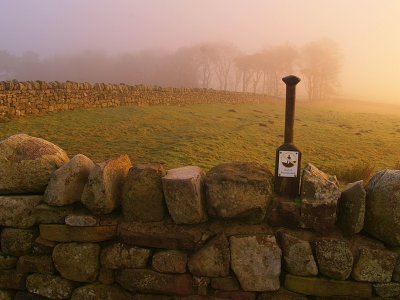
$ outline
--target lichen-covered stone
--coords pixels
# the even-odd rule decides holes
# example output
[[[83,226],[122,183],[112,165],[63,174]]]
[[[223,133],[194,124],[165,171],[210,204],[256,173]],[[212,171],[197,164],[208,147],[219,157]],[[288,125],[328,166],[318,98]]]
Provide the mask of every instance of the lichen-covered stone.
[[[162,178],[163,188],[166,203],[170,214],[173,220],[177,224],[194,224],[203,222],[206,218],[203,195],[203,183],[204,173],[199,167],[191,166],[184,167],[168,170],[167,174]]]
[[[43,193],[49,181],[51,174],[57,169],[69,160],[67,154],[59,147],[47,141],[24,134],[16,134],[4,140],[0,141],[0,194]]]
[[[366,207],[365,222],[364,229],[374,237],[387,243],[393,246],[400,246],[400,191],[399,187],[400,177],[400,170],[385,170],[377,173],[370,180],[366,188],[367,194]]]
[[[130,268],[145,268],[147,264],[150,254],[150,249],[141,248],[132,246],[125,245],[121,243],[115,243],[101,250],[100,261],[101,259],[101,265],[109,269]]]
[[[26,282],[26,287],[29,292],[53,299],[69,299],[71,295],[74,288],[74,284],[70,281],[55,275],[33,274],[27,277]]]
[[[0,226],[12,227],[17,228],[27,228],[32,227],[35,223],[35,218],[32,214],[35,207],[43,200],[43,196],[34,195],[30,196],[24,195],[26,196],[0,196]]]
[[[355,262],[352,274],[352,278],[358,281],[375,282],[375,283],[384,282],[390,282],[392,277],[397,257],[396,253],[386,250],[381,250],[364,248],[360,250],[360,253],[357,261]]]
[[[315,277],[301,277],[288,274],[285,277],[285,289],[298,293],[312,296],[331,297],[335,297],[331,299],[340,299],[339,296],[359,297],[362,299],[372,299],[372,285],[369,283],[349,281],[340,281]]]
[[[337,202],[341,194],[339,189],[337,180],[335,176],[330,176],[324,173],[311,164],[308,164],[303,171],[301,187],[301,216],[303,224],[307,228],[311,228],[319,232],[330,232],[335,228],[336,218]]]
[[[151,293],[168,295],[187,296],[192,294],[192,287],[193,281],[191,276],[187,274],[181,274],[177,275],[158,273],[150,270],[142,269],[124,269],[117,271],[116,280],[123,288],[134,292]]]
[[[94,282],[97,278],[100,266],[99,260],[100,248],[99,244],[89,243],[62,243],[64,244],[59,244],[54,248],[52,257],[56,268],[64,278],[75,281],[82,282]]]
[[[33,216],[36,220],[36,224],[65,224],[65,217],[71,214],[75,213],[75,214],[88,212],[87,209],[75,204],[58,207],[56,206],[52,206],[42,203],[34,207]]]
[[[40,232],[40,236],[44,239],[51,241],[64,242],[69,242],[73,241],[80,242],[99,242],[108,240],[112,239],[116,236],[117,230],[117,225],[98,226],[84,227],[79,226],[77,227],[65,225],[57,224],[42,224],[39,226]]]
[[[121,193],[122,187],[131,165],[130,158],[126,155],[122,155],[115,159],[109,160],[100,164],[96,164],[90,173],[87,184],[85,186],[82,196],[81,201],[89,210],[95,214],[107,214],[111,212],[120,205]]]
[[[3,253],[14,256],[20,256],[28,254],[31,252],[33,243],[35,239],[36,234],[34,230],[25,229],[4,228],[1,234],[1,248]]]
[[[1,270],[14,269],[16,265],[18,258],[16,257],[10,256],[0,252],[0,268]]]
[[[16,268],[18,272],[25,273],[34,273],[47,274],[51,275],[55,273],[55,270],[54,265],[51,256],[42,256],[30,255],[27,255],[19,257],[18,262]]]
[[[286,271],[293,275],[304,276],[316,276],[318,273],[318,268],[313,255],[311,246],[309,242],[298,238],[288,233],[283,232],[279,232],[278,237],[279,243],[281,247],[283,255],[283,260]]]
[[[273,176],[266,166],[258,163],[225,163],[217,166],[208,171],[205,178],[206,188],[206,194],[209,214],[213,216],[225,219],[240,218],[246,218],[251,221],[256,222],[262,220],[270,203],[273,190],[272,182]]]
[[[231,260],[231,267],[239,281],[241,286],[244,291],[256,291],[260,292],[267,291],[274,291],[279,289],[280,285],[279,277],[281,270],[281,251],[276,242],[274,236],[266,235],[256,235],[252,236],[230,236]]]
[[[57,206],[62,206],[74,203],[80,201],[84,187],[88,179],[89,174],[94,167],[94,163],[87,157],[81,154],[77,154],[68,162],[52,173],[49,183],[44,194],[44,201],[50,205]]]
[[[400,295],[400,283],[388,282],[390,283],[377,283],[373,284],[373,287],[374,291],[378,296],[387,298],[392,297],[396,297]]]
[[[366,197],[366,192],[363,185],[363,181],[357,181],[359,182],[352,183],[346,186],[345,190],[341,194],[341,196],[338,202],[337,213],[337,225],[342,231],[345,235],[353,235],[360,232],[363,228],[364,224],[365,211]]]
[[[338,280],[346,280],[350,275],[352,270],[353,264],[353,255],[351,250],[347,242],[341,240],[330,238],[321,238],[314,242],[315,251],[320,273],[328,277]]]
[[[196,252],[191,256],[188,262],[188,266],[191,273],[196,276],[219,277],[225,277],[229,275],[230,258],[229,243],[227,239],[224,235],[219,235],[211,240],[204,246]]]
[[[70,214],[72,215],[67,215],[65,218],[65,224],[70,226],[85,227],[90,226],[94,226],[98,225],[99,221],[97,217],[96,216],[88,215],[74,214]]]
[[[152,267],[155,271],[163,273],[186,273],[186,267],[188,258],[186,253],[176,250],[166,250],[164,251],[159,251],[153,255],[152,263]]]
[[[115,285],[91,284],[82,286],[74,290],[72,294],[71,300],[127,300],[131,300],[132,296],[126,291]]]
[[[162,178],[166,173],[162,165],[160,164],[153,163],[151,164],[139,164],[135,165],[130,169],[123,187],[121,205],[124,218],[125,221],[133,221],[154,222],[163,220],[166,210],[164,199],[162,183]]]

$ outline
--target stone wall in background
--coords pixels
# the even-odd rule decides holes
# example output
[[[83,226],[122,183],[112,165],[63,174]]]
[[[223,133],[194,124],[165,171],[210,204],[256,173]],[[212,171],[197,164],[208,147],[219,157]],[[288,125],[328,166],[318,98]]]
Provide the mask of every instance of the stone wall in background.
[[[366,185],[361,181],[349,185],[341,191],[335,176],[329,176],[310,164],[303,170],[300,198],[294,200],[276,197],[273,192],[273,176],[266,166],[256,163],[227,163],[216,166],[206,173],[198,167],[190,166],[167,170],[160,164],[133,164],[125,154],[97,165],[80,153],[71,158],[61,149],[52,143],[20,133],[0,142],[0,299],[172,299],[327,299],[368,299],[400,296],[400,196],[399,192],[400,170],[379,171]]]
[[[29,115],[47,112],[70,110],[80,108],[111,107],[129,105],[176,105],[210,103],[230,103],[259,102],[264,101],[268,98],[262,95],[194,88],[169,88],[138,86],[131,86],[123,84],[109,84],[99,83],[93,84],[72,82],[68,81],[63,83],[55,82],[34,81],[26,82],[10,81],[0,82],[0,116],[11,117]]]

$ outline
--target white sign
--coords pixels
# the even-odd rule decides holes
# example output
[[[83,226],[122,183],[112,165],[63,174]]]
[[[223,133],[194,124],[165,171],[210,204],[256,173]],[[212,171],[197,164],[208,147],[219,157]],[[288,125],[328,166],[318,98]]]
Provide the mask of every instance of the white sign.
[[[279,159],[278,172],[278,176],[283,177],[297,177],[298,169],[298,156],[299,152],[295,151],[279,151]]]

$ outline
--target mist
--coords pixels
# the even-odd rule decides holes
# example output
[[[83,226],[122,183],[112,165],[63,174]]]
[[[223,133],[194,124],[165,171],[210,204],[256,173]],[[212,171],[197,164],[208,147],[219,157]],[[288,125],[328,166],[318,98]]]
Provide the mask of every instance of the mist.
[[[39,1],[20,0],[16,1],[3,1],[0,13],[0,24],[3,29],[0,33],[0,80],[31,80],[100,82],[210,88],[262,93],[281,96],[282,90],[277,83],[282,76],[290,72],[302,78],[300,87],[302,96],[306,99],[333,97],[381,102],[400,103],[400,85],[396,82],[400,75],[400,42],[398,31],[400,27],[400,2],[392,0],[382,2],[361,0],[347,1],[310,0],[301,2],[290,0],[277,1],[259,0],[246,1],[234,0],[183,0],[153,1],[137,0],[99,1],[79,0]],[[312,74],[318,74],[319,80],[312,83]]]

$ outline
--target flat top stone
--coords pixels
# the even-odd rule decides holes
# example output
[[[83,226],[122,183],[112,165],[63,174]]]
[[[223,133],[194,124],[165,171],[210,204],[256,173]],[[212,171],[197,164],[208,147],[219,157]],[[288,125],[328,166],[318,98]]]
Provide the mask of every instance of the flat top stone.
[[[234,163],[226,163],[218,165],[214,167],[207,173],[207,177],[214,180],[223,181],[225,180],[242,182],[255,181],[263,181],[267,178],[272,180],[272,174],[267,166],[259,163],[251,162],[238,162]]]
[[[202,171],[203,170],[199,167],[195,166],[186,166],[184,167],[172,169],[167,171],[167,173],[163,178],[163,179],[170,180],[177,180],[175,179],[181,180],[185,180],[194,178],[198,176]]]

